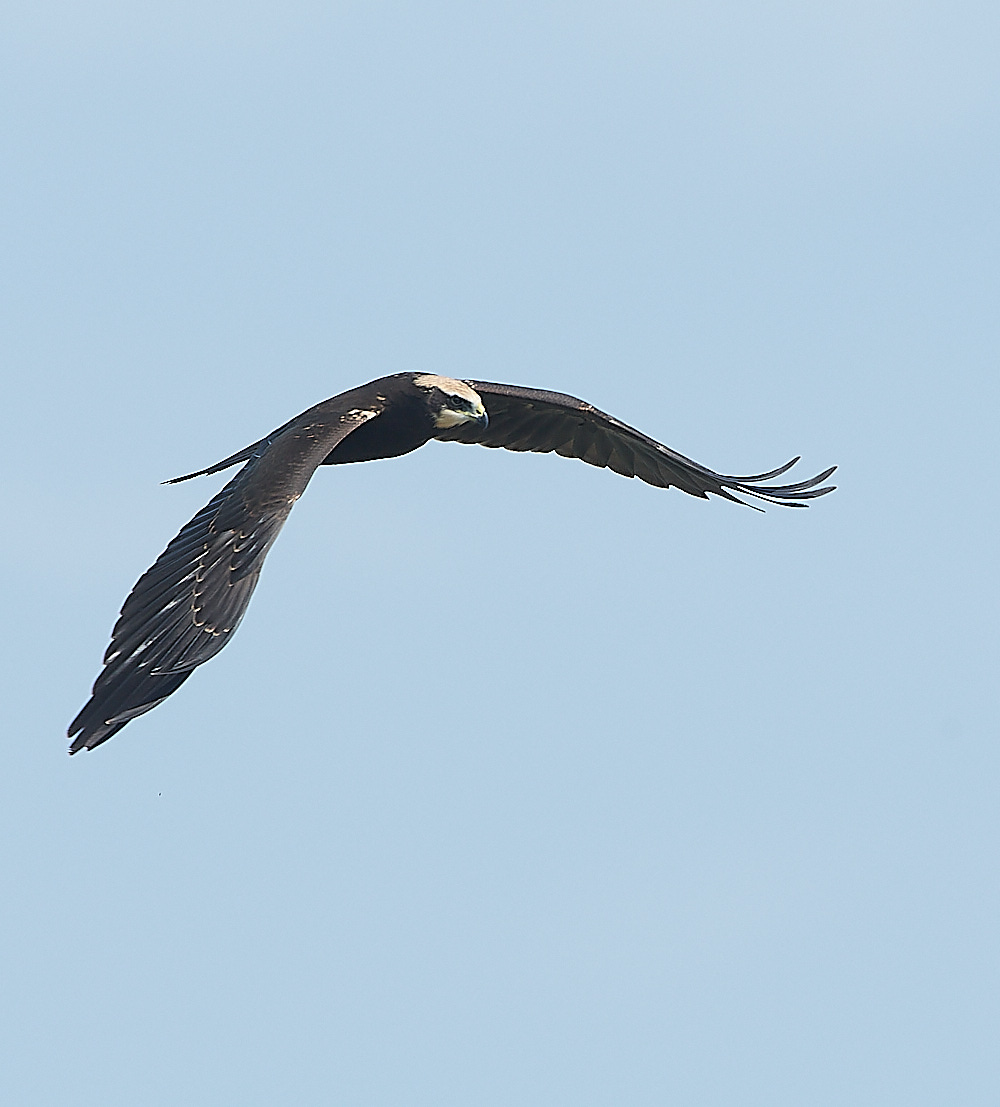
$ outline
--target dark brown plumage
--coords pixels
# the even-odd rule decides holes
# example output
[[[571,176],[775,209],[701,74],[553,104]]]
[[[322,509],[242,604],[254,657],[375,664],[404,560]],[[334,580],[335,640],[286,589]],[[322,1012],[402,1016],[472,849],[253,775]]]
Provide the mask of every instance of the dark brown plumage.
[[[835,471],[831,468],[808,480],[783,485],[763,484],[785,473],[797,459],[767,473],[741,477],[717,474],[590,405],[569,395],[488,382],[463,381],[427,374],[404,373],[376,380],[316,405],[254,444],[208,468],[175,480],[219,472],[243,461],[244,467],[177,535],[126,598],[90,699],[70,726],[71,754],[106,742],[130,720],[156,706],[177,689],[195,669],[225,647],[247,609],[267,552],[318,466],[401,456],[433,438],[521,451],[556,452],[661,487],[675,486],[702,499],[710,493],[741,503],[739,494],[786,506],[799,506],[834,489],[821,484]]]

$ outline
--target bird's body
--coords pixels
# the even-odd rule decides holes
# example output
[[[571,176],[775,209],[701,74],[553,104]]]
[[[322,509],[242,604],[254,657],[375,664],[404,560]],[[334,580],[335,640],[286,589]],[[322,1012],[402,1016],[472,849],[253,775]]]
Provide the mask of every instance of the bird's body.
[[[402,372],[365,384],[315,405],[254,444],[208,468],[175,480],[215,473],[242,462],[244,467],[179,533],[134,587],[122,609],[91,697],[69,728],[70,754],[102,744],[132,719],[158,705],[226,644],[245,613],[265,557],[291,509],[318,467],[396,457],[417,449],[432,438],[522,451],[555,452],[661,487],[674,486],[703,499],[710,493],[741,503],[735,492],[794,507],[833,490],[819,485],[833,472],[832,468],[808,480],[789,485],[763,485],[788,470],[797,459],[770,472],[747,477],[721,476],[574,397],[530,388]]]

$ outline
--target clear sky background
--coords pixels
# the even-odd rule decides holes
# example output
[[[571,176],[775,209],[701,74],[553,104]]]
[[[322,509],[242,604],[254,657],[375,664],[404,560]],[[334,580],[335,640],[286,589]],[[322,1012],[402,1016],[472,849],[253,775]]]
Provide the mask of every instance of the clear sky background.
[[[997,507],[1000,7],[990,2],[650,3],[24,3],[8,0],[0,17],[0,245],[3,388],[3,747],[0,776],[0,1096],[7,1104],[995,1105],[1000,1097]],[[837,462],[839,490],[807,511],[755,511],[653,488],[562,459],[433,444],[405,459],[318,473],[275,546],[240,634],[170,700],[94,753],[66,758],[65,728],[88,695],[118,609],[135,579],[226,477],[163,488],[159,481],[221,459],[322,398],[399,369],[508,381],[576,393],[719,471],[756,472],[802,452],[804,477]]]

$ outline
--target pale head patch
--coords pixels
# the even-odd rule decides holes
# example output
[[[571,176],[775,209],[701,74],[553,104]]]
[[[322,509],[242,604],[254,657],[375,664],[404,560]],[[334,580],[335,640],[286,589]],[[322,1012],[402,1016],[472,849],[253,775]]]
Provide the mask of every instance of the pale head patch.
[[[470,421],[473,417],[467,412],[457,412],[447,408],[443,408],[435,417],[434,422],[435,427],[440,430],[450,429]]]
[[[413,383],[418,387],[428,389],[437,388],[446,394],[458,396],[473,404],[480,404],[480,398],[476,392],[463,381],[432,374],[424,374],[415,378]]]

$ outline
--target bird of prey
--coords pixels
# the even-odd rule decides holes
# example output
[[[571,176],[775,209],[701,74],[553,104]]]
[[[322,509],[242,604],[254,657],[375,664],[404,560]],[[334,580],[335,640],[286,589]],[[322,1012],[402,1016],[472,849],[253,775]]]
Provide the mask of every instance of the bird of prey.
[[[246,611],[267,553],[295,503],[319,466],[404,456],[432,439],[543,453],[553,452],[664,488],[672,485],[691,495],[706,498],[709,493],[743,504],[736,493],[787,506],[799,506],[834,489],[823,484],[835,467],[799,483],[768,484],[792,467],[798,458],[769,472],[743,477],[721,475],[685,457],[586,402],[564,394],[530,388],[410,372],[383,377],[315,405],[251,445],[208,468],[175,479],[171,484],[245,463],[236,476],[187,523],[135,585],[122,608],[91,697],[69,727],[70,754],[101,745],[133,719],[158,705],[227,644]]]

